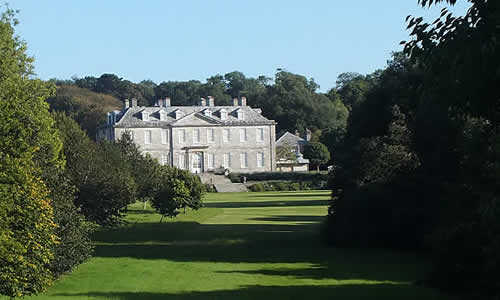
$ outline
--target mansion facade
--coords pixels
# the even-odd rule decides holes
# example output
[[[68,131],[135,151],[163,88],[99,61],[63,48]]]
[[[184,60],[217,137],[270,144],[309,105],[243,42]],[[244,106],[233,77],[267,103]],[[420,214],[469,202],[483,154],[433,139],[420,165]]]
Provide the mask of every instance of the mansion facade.
[[[233,106],[215,106],[215,99],[209,95],[208,99],[201,98],[198,106],[170,106],[170,98],[159,100],[156,106],[150,107],[137,106],[137,99],[125,100],[125,106],[122,110],[109,112],[107,124],[99,129],[97,139],[117,140],[127,133],[139,147],[142,153],[147,153],[163,164],[189,170],[193,173],[203,173],[222,168],[234,172],[247,173],[276,171],[275,130],[276,122],[262,116],[261,110],[247,106],[245,97],[233,99]]]

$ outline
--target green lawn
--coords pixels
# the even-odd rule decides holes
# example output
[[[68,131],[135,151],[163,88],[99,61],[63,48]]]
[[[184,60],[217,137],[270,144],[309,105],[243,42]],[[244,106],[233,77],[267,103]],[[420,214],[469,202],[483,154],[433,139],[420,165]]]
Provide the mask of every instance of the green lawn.
[[[388,299],[448,299],[435,290],[412,284],[426,276],[428,265],[424,260],[412,255],[392,252],[386,250],[338,249],[324,247],[320,241],[319,226],[325,215],[329,193],[325,191],[305,192],[278,192],[258,193],[208,194],[205,199],[205,207],[198,211],[191,211],[159,224],[160,216],[150,210],[142,211],[142,204],[132,205],[126,218],[130,223],[126,227],[96,234],[96,252],[93,258],[59,281],[44,294],[30,299],[189,299]]]

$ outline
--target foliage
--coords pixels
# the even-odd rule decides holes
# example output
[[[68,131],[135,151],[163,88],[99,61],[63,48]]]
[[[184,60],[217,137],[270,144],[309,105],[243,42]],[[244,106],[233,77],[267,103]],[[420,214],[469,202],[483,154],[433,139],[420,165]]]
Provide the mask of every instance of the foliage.
[[[162,167],[167,170],[165,171],[167,176],[178,179],[181,181],[188,191],[188,193],[186,197],[179,198],[178,207],[176,208],[183,209],[190,208],[196,210],[202,207],[202,197],[204,193],[203,185],[199,177],[190,173],[189,171],[176,168]]]
[[[422,18],[408,17],[408,25],[413,39],[405,44],[405,52],[410,55],[413,61],[421,63],[427,75],[423,86],[438,104],[448,111],[453,122],[448,122],[456,128],[455,139],[446,140],[444,150],[452,155],[445,156],[445,168],[439,172],[449,181],[444,197],[451,200],[445,201],[447,212],[446,217],[434,237],[435,269],[434,283],[447,288],[475,293],[480,292],[482,297],[499,298],[500,288],[495,280],[500,274],[498,247],[499,243],[498,212],[499,199],[498,188],[500,181],[498,162],[498,139],[500,128],[500,90],[500,50],[498,25],[500,21],[500,2],[482,0],[480,1],[469,1],[471,5],[465,16],[455,16],[446,9],[442,10],[440,17],[431,24],[425,23]],[[456,0],[424,1],[418,2],[423,6],[443,2],[454,4]]]
[[[241,176],[246,176],[247,181],[275,181],[279,180],[286,181],[328,181],[328,174],[319,173],[299,172],[269,172],[249,173],[251,174],[243,173],[237,173],[236,172],[228,174],[232,183],[241,183]]]
[[[71,184],[75,186],[77,190],[75,204],[86,218],[90,221],[102,225],[115,225],[121,216],[120,210],[136,200],[136,185],[131,164],[124,153],[120,144],[116,143],[103,142],[98,144],[89,139],[76,122],[62,113],[56,113],[55,117],[58,129],[64,142],[64,151],[67,161],[66,171],[70,179]]]
[[[89,151],[92,160],[88,162],[88,175],[79,183],[76,204],[81,210],[84,215],[91,221],[101,225],[115,225],[119,220],[121,216],[121,210],[136,200],[136,186],[130,164],[125,163],[122,154],[118,145],[112,142],[99,142],[94,149]]]
[[[213,184],[203,184],[203,188],[205,193],[211,193],[216,192],[216,190]]]
[[[308,142],[304,147],[304,157],[309,159],[311,163],[317,166],[317,170],[319,173],[319,167],[324,164],[330,160],[330,153],[325,145],[319,142]]]
[[[122,105],[118,99],[110,95],[93,92],[89,90],[75,86],[65,85],[61,85],[57,87],[56,93],[54,96],[47,99],[50,106],[51,111],[57,111],[64,112],[69,116],[78,122],[78,123],[88,134],[92,138],[96,138],[97,128],[100,126],[106,121],[106,113],[113,110],[121,109]]]
[[[274,191],[295,191],[316,189],[319,190],[326,189],[327,185],[327,181],[302,181],[298,182],[276,181],[268,181],[266,182],[253,184],[247,187],[251,192]]]
[[[14,11],[7,9],[0,18],[0,117],[2,121],[0,125],[0,294],[16,297],[37,293],[50,286],[53,276],[49,268],[54,256],[52,251],[57,242],[53,212],[49,191],[41,178],[42,168],[33,161],[41,147],[50,148],[54,150],[46,155],[46,162],[55,166],[60,162],[59,157],[57,139],[51,129],[51,120],[45,100],[53,91],[52,86],[38,80],[30,79],[33,59],[26,55],[26,45],[15,35],[13,26],[18,22],[14,19]]]
[[[161,188],[152,200],[151,203],[155,209],[162,217],[160,221],[161,222],[164,216],[174,217],[179,213],[178,209],[182,207],[190,196],[189,191],[184,182],[178,179],[171,176],[166,172],[164,172],[164,180],[161,180],[166,184],[163,184]]]
[[[276,146],[276,156],[277,160],[296,160],[295,150],[293,146],[289,145],[283,145],[279,146]]]

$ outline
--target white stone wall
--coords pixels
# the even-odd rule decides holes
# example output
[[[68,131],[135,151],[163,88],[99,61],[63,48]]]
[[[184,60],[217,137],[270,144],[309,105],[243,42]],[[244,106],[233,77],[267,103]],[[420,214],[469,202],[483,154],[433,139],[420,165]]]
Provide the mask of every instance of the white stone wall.
[[[128,132],[132,135],[135,142],[143,152],[148,153],[161,162],[168,162],[169,165],[179,167],[179,156],[183,155],[186,166],[191,169],[192,152],[203,152],[204,171],[208,171],[208,154],[215,154],[215,159],[214,164],[215,168],[222,166],[224,153],[231,153],[231,158],[230,171],[244,173],[273,171],[276,169],[275,158],[275,125],[249,126],[223,126],[215,125],[213,126],[189,126],[162,128],[115,128],[115,137],[120,138],[124,132]],[[247,153],[247,160],[248,164],[247,168],[241,168],[240,154]],[[264,153],[264,167],[258,167],[257,165],[257,153]],[[264,128],[264,134],[262,142],[257,140],[257,128]],[[223,139],[223,129],[230,129],[230,140],[226,142]],[[246,129],[247,135],[247,141],[240,141],[240,129]],[[166,144],[162,143],[161,131],[166,130],[168,134]],[[214,129],[214,142],[208,140],[208,129]],[[194,130],[199,130],[199,142],[194,141],[193,136]],[[185,135],[185,140],[183,143],[178,137],[184,129]],[[187,158],[185,147],[198,147],[204,149],[190,149]],[[151,143],[147,143],[146,137],[146,132],[151,132]]]

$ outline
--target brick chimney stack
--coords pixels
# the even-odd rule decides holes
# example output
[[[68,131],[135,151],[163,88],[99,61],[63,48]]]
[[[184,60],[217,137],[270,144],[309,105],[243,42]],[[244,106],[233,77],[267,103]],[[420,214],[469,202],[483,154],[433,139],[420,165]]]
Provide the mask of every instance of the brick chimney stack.
[[[125,99],[124,102],[124,107],[125,109],[130,107],[130,103],[129,99]]]
[[[170,107],[171,105],[171,101],[170,97],[166,97],[164,100],[164,107]]]
[[[137,103],[137,99],[136,98],[132,98],[132,107],[137,107],[138,106]]]

